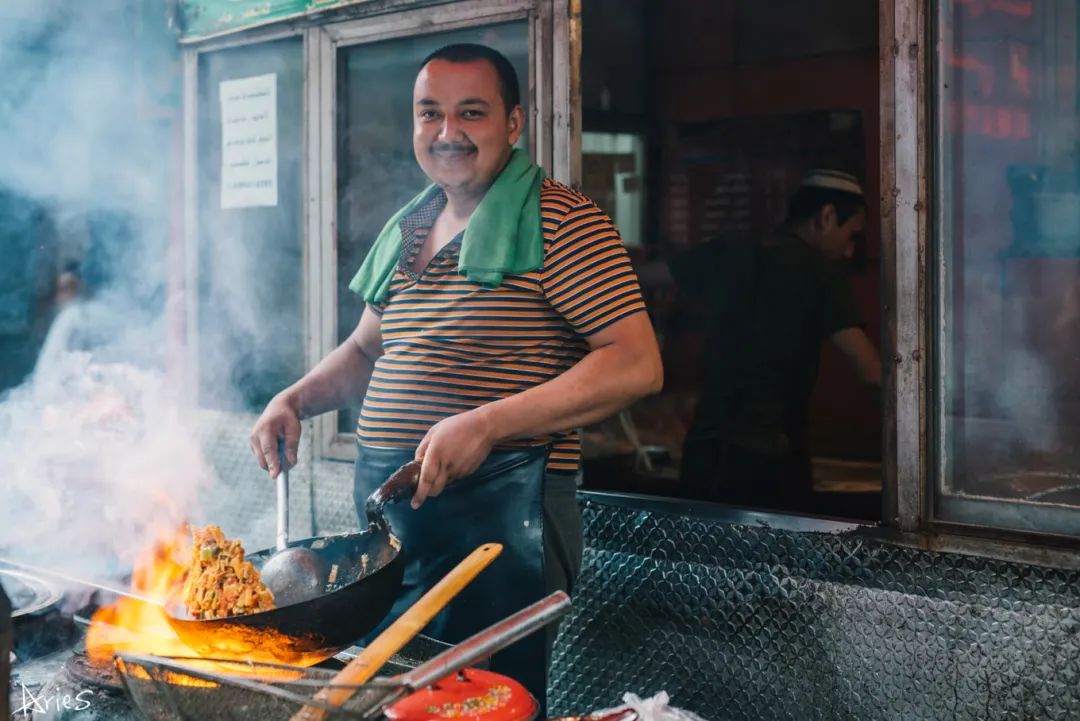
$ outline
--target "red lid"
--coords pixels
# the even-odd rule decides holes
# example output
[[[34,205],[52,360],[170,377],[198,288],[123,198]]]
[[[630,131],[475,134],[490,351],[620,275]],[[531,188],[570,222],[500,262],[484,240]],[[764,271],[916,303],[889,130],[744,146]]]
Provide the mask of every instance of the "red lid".
[[[440,721],[444,719],[454,719],[458,721],[531,721],[537,714],[538,706],[535,700],[521,684],[509,677],[488,671],[469,668],[440,680],[431,686],[411,694],[386,710],[385,715],[391,721]]]

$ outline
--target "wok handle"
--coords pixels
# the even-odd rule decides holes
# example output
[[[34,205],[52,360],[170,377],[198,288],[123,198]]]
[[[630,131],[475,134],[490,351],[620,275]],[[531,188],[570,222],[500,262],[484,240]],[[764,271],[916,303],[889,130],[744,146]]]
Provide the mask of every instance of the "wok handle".
[[[386,526],[383,510],[387,504],[408,498],[415,494],[420,476],[421,462],[413,460],[403,465],[388,477],[386,481],[369,496],[365,503],[365,513],[370,525]]]
[[[365,683],[398,651],[421,630],[467,585],[502,552],[503,545],[495,543],[479,546],[397,619],[330,681],[329,685],[314,696],[314,700],[340,708],[357,690],[349,687]],[[306,706],[292,717],[292,721],[322,721],[326,714],[325,709]]]

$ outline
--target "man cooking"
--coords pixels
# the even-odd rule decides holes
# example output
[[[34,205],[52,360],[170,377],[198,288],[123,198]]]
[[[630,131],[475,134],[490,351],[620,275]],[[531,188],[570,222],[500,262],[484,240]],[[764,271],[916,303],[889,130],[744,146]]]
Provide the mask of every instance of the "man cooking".
[[[844,266],[853,257],[866,223],[865,198],[855,177],[833,170],[816,170],[807,175],[790,200],[786,220],[777,233],[762,243],[716,240],[693,249],[669,263],[671,278],[684,292],[703,301],[711,314],[705,377],[691,427],[684,442],[681,475],[684,491],[689,497],[757,507],[804,510],[813,481],[806,434],[810,396],[815,382],[822,342],[829,340],[839,348],[863,384],[879,387],[881,368],[877,351],[863,329]]]
[[[449,45],[423,61],[413,91],[413,148],[418,164],[433,183],[389,220],[350,286],[367,304],[351,337],[270,402],[251,433],[251,447],[262,469],[278,474],[278,439],[284,439],[285,464],[295,464],[301,420],[364,400],[357,426],[359,447],[354,490],[362,523],[362,501],[396,468],[415,457],[423,463],[413,502],[389,507],[387,517],[401,539],[406,566],[404,592],[390,618],[395,617],[478,545],[494,541],[505,545],[502,556],[478,577],[425,632],[453,643],[557,589],[569,589],[581,563],[582,531],[575,495],[580,466],[580,427],[602,420],[662,386],[662,370],[656,341],[629,258],[611,221],[588,198],[544,176],[523,151],[512,148],[525,128],[516,75],[506,57],[482,45]],[[492,668],[522,681],[543,705],[551,635],[522,641],[494,658]]]

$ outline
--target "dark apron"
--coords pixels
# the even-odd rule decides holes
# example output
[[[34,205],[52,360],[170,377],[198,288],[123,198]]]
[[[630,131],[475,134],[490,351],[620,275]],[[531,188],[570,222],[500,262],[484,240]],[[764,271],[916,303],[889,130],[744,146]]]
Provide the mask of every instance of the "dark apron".
[[[386,506],[386,517],[402,544],[402,556],[405,566],[402,593],[384,623],[373,633],[372,637],[400,615],[473,550],[486,542],[503,543],[503,552],[422,631],[425,635],[453,644],[544,597],[543,495],[547,447],[517,450],[493,452],[473,475],[450,483],[440,495],[429,499],[416,511],[405,501]],[[520,681],[544,706],[546,679],[544,633],[534,633],[491,658],[491,669]],[[396,468],[413,459],[414,450],[360,446],[355,469],[354,495],[359,519],[365,524],[364,501]]]

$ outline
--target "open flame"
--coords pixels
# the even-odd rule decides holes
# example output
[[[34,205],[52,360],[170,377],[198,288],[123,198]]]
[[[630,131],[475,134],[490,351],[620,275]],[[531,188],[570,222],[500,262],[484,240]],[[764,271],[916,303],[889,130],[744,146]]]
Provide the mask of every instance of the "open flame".
[[[124,597],[111,605],[101,608],[93,615],[86,639],[87,653],[94,662],[109,664],[116,653],[133,653],[164,656],[188,656],[197,655],[178,636],[168,621],[163,607]],[[187,527],[183,526],[174,532],[159,539],[136,560],[130,588],[137,594],[156,599],[169,599],[175,596],[182,587],[187,570],[186,560],[191,554],[191,543]]]
[[[94,663],[111,664],[114,656],[121,653],[186,658],[205,656],[183,640],[173,627],[165,606],[124,597],[94,613],[86,638],[87,653]],[[219,625],[207,632],[207,639],[213,638],[214,658],[235,662],[216,663],[209,660],[200,660],[191,664],[201,669],[241,676],[239,662],[269,663],[309,666],[324,660],[325,653],[299,653],[291,647],[291,640],[272,630],[236,626],[223,629]],[[132,591],[139,596],[163,600],[168,607],[180,598],[192,552],[192,541],[188,527],[184,525],[160,538],[137,559],[130,584]],[[241,674],[278,679],[296,678],[300,673],[257,666]],[[188,642],[193,639],[186,632]]]

